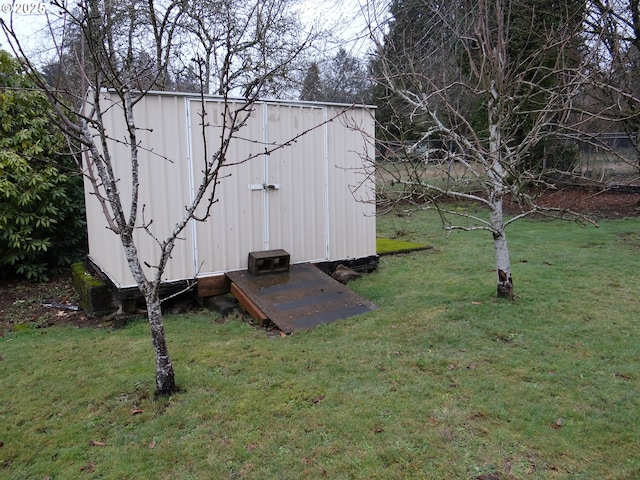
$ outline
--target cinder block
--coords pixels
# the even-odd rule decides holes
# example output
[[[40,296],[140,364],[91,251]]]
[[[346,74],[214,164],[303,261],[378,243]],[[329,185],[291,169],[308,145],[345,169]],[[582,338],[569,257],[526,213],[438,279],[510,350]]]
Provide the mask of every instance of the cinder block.
[[[248,258],[248,269],[251,274],[258,275],[273,273],[285,272],[289,271],[290,255],[289,253],[281,249],[273,250],[254,252],[250,252]]]

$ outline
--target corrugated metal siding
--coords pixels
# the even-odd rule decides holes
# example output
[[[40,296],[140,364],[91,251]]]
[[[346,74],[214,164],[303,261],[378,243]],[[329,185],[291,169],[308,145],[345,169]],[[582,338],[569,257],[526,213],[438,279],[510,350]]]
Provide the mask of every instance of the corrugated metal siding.
[[[229,166],[222,169],[216,193],[218,201],[213,206],[206,222],[196,222],[195,227],[197,234],[197,254],[196,261],[198,275],[246,268],[248,252],[256,250],[263,250],[264,208],[262,195],[250,190],[250,184],[263,184],[263,130],[261,106],[252,112],[246,127],[242,128],[231,144],[225,161]],[[192,164],[196,180],[202,170],[204,144],[201,132],[201,118],[197,114],[201,109],[200,101],[191,101],[191,116],[193,155]],[[209,156],[219,150],[223,112],[221,102],[208,101],[206,105],[207,116],[206,120],[210,125],[206,130]],[[204,209],[200,208],[198,212],[202,214]]]
[[[365,179],[362,173],[362,153],[374,147],[364,144],[362,133],[345,128],[345,121],[337,119],[322,126],[324,120],[337,114],[344,107],[264,102],[255,105],[249,120],[232,141],[216,193],[217,202],[212,207],[207,221],[193,223],[181,236],[164,275],[166,281],[246,268],[249,251],[282,248],[290,252],[293,262],[348,259],[375,255],[375,206],[354,200],[373,200],[373,179]],[[134,108],[140,144],[140,208],[144,205],[145,221],[154,220],[150,227],[156,238],[163,239],[169,235],[177,218],[181,217],[200,179],[205,159],[200,102],[186,96],[167,94],[149,94]],[[90,256],[119,287],[134,286],[118,237],[108,230],[99,204],[86,187]],[[207,101],[205,118],[208,155],[219,149],[223,104],[213,99]],[[129,151],[126,145],[111,142],[117,170],[123,179],[119,186],[128,206],[130,196],[129,173]],[[158,246],[153,238],[140,229],[136,234],[141,258],[152,266],[158,259]],[[117,105],[105,117],[108,129],[117,141],[126,139],[124,116]],[[368,110],[357,108],[348,111],[345,118],[362,126],[373,139],[373,120]],[[265,150],[290,140],[291,145],[266,155]],[[263,184],[279,185],[278,189],[250,189]],[[141,213],[137,225],[143,225]],[[308,130],[301,138],[293,139]]]
[[[366,175],[363,165],[363,158],[373,158],[374,119],[368,109],[354,108],[346,112],[328,125],[329,184],[330,188],[329,204],[330,218],[330,254],[331,260],[366,257],[376,254],[375,189],[374,178]],[[329,113],[330,118],[340,112],[339,108],[331,107]]]
[[[281,248],[290,253],[292,262],[327,260],[326,245],[327,213],[325,207],[325,199],[328,194],[325,183],[325,129],[322,125],[324,117],[324,109],[305,106],[277,105],[268,105],[268,144],[273,145],[285,144],[295,139],[290,145],[271,154],[268,160],[268,184],[278,184],[280,189],[268,191],[269,249]]]
[[[184,206],[188,204],[189,194],[188,171],[185,167],[187,145],[184,98],[172,96],[149,95],[133,108],[138,127],[140,197],[137,225],[143,226],[143,217],[146,222],[154,219],[149,228],[158,239],[165,239],[174,227],[175,221],[184,214]],[[118,286],[134,286],[135,282],[129,270],[118,236],[108,229],[103,213],[88,187],[84,187],[87,194],[87,216],[89,236],[89,255]],[[130,150],[126,143],[128,138],[122,109],[116,103],[104,116],[107,131],[112,135],[111,150],[115,173],[122,179],[118,185],[123,203],[125,214],[129,214],[131,201],[130,166]],[[172,259],[165,271],[164,279],[169,280],[193,277],[193,257],[191,233],[185,230],[183,240],[179,241]],[[159,256],[159,247],[153,238],[141,229],[134,232],[141,260],[149,265],[155,265]]]
[[[160,96],[153,96],[135,112],[137,124],[144,129],[139,132],[141,144],[146,150],[140,161],[140,198],[142,203],[140,225],[153,221],[149,228],[156,239],[163,240],[170,236],[175,226],[176,220],[183,217],[190,200],[189,173],[185,166],[188,137],[187,137],[184,101],[175,98]],[[194,276],[191,259],[193,255],[191,233],[187,228],[180,237],[164,276],[165,280],[188,278]],[[156,240],[140,229],[137,233],[139,249],[143,254],[143,260],[150,265],[155,265],[159,255],[159,249]]]

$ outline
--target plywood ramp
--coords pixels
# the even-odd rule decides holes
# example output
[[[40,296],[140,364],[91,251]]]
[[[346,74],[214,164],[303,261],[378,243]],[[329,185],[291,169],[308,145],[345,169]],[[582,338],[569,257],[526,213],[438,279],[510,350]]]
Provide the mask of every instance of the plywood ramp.
[[[232,283],[232,293],[254,318],[261,323],[268,319],[285,333],[312,328],[318,325],[354,316],[371,311],[377,308],[374,304],[358,295],[311,264],[291,265],[289,272],[274,273],[263,275],[252,275],[247,270],[226,273]]]

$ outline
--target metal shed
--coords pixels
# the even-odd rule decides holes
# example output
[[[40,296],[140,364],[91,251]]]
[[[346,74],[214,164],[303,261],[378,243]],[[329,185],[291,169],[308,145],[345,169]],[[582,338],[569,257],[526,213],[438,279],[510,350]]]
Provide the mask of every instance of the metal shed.
[[[351,107],[344,105],[301,102],[260,101],[253,105],[249,120],[233,141],[228,157],[230,164],[220,182],[210,217],[206,222],[192,222],[177,246],[165,271],[164,280],[170,282],[219,276],[227,272],[245,269],[249,252],[282,248],[291,254],[291,263],[348,261],[376,258],[374,180],[365,174],[363,158],[373,158],[374,119],[371,107]],[[138,222],[154,220],[150,227],[157,238],[166,238],[191,198],[203,158],[201,99],[187,94],[153,92],[146,95],[134,108],[140,143],[140,205],[145,209]],[[99,203],[87,184],[85,188],[90,262],[120,290],[135,286],[118,237],[108,229]],[[105,125],[113,139],[110,145],[124,200],[129,196],[129,151],[125,141],[126,127],[122,110],[108,92],[103,94],[106,102],[114,100],[105,113]],[[214,119],[221,117],[223,104],[220,98],[206,97],[206,117],[211,123],[206,134],[209,142],[220,141]],[[156,242],[141,229],[137,239],[141,258],[151,266],[158,257]],[[285,148],[265,155],[265,146],[287,142],[306,130],[310,131]]]

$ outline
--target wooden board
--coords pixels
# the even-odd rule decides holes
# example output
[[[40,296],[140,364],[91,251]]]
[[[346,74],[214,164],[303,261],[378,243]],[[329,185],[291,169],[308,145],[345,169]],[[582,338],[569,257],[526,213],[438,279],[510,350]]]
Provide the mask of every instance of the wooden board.
[[[232,292],[241,291],[240,295],[234,294],[242,304],[243,296],[250,300],[249,307],[259,312],[286,333],[290,333],[296,330],[310,329],[318,325],[350,317],[371,311],[377,308],[374,304],[358,295],[311,264],[291,265],[290,271],[286,272],[255,276],[246,271],[230,272],[226,274],[232,282]]]
[[[250,298],[238,287],[236,283],[231,283],[231,292],[250,315],[258,322],[261,327],[264,327],[268,318]]]
[[[230,292],[230,281],[223,273],[218,275],[214,275],[197,278],[197,293],[199,297],[205,297],[226,294]]]

